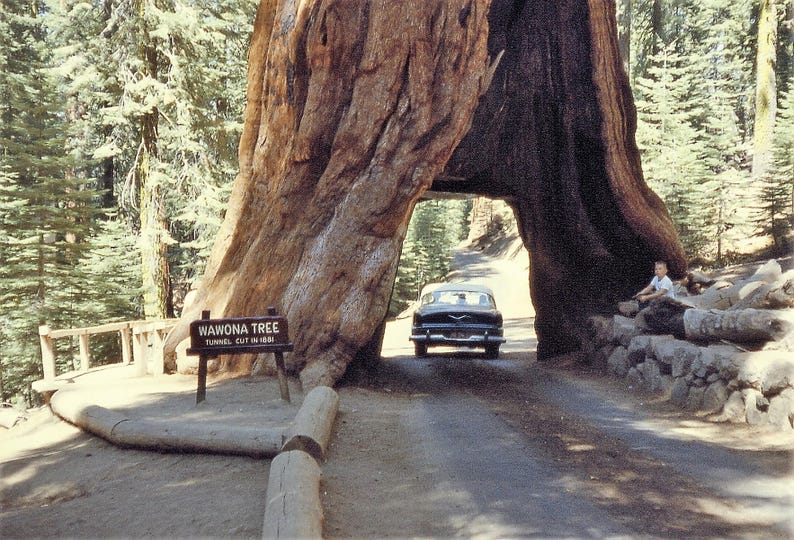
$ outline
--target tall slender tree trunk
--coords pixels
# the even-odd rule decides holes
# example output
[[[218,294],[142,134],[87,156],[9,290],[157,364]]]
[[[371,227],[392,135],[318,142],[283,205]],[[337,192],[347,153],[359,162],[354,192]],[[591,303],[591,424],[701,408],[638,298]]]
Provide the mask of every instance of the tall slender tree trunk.
[[[666,43],[664,27],[664,17],[665,13],[663,0],[652,0],[651,15],[651,30],[652,34],[651,39],[652,40],[651,53],[654,56],[658,54]]]
[[[777,56],[777,11],[776,0],[760,0],[756,62],[755,116],[754,121],[752,176],[754,185],[759,185],[761,180],[768,174],[772,159],[774,144],[774,131],[777,108],[776,62]],[[754,189],[754,195],[758,198],[758,193]]]
[[[623,62],[624,69],[630,80],[632,80],[631,71],[631,48],[632,26],[632,0],[619,0],[617,17],[618,29],[619,34],[618,39],[619,48]]]
[[[140,156],[136,165],[139,185],[140,245],[144,314],[147,319],[159,319],[173,316],[173,306],[169,264],[167,259],[168,239],[168,226],[165,209],[164,193],[159,179],[151,173],[158,157],[158,127],[159,113],[156,107],[142,115],[140,128],[141,136]],[[158,52],[151,42],[146,24],[147,0],[141,0],[139,4],[139,14],[142,25],[139,50],[139,54],[142,61],[142,75],[157,80],[159,68]]]
[[[144,150],[138,169],[138,174],[140,185],[139,203],[140,211],[140,248],[144,306],[144,314],[147,319],[159,319],[173,316],[170,272],[167,256],[167,224],[165,214],[162,188],[150,177],[150,154]]]

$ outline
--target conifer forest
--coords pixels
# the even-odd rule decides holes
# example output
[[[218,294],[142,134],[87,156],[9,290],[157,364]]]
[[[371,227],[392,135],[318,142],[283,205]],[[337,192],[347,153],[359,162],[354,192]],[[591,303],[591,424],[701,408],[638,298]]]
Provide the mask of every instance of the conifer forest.
[[[42,376],[38,327],[67,328],[125,320],[166,318],[179,315],[185,295],[201,277],[238,170],[237,147],[243,124],[248,45],[258,4],[253,0],[0,0],[0,299],[0,401],[29,407],[39,400],[29,385]],[[636,141],[641,151],[645,181],[663,199],[675,223],[690,262],[725,266],[758,252],[777,257],[791,253],[794,222],[794,0],[616,0],[619,43],[637,111]],[[392,312],[416,295],[421,284],[444,277],[448,250],[466,236],[471,201],[439,199],[417,204],[402,251]],[[118,357],[118,337],[93,344],[95,357]],[[77,345],[57,351],[61,369],[70,369]]]

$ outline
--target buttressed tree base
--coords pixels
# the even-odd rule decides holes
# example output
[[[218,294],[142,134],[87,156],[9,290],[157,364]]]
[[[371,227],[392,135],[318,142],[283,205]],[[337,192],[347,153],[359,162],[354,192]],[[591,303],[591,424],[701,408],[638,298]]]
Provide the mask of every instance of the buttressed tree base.
[[[650,279],[653,259],[667,259],[673,277],[685,271],[684,255],[665,207],[644,183],[634,136],[635,112],[619,56],[613,2],[608,0],[509,0],[405,0],[398,2],[304,0],[261,0],[249,54],[247,109],[239,151],[240,168],[226,215],[197,295],[165,346],[170,349],[187,336],[187,325],[207,308],[215,318],[260,315],[271,305],[288,318],[295,351],[287,357],[288,369],[299,373],[304,386],[334,385],[358,352],[369,344],[386,313],[407,224],[415,202],[429,188],[505,198],[514,207],[531,260],[529,283],[535,307],[540,359],[577,349],[585,315],[612,305]],[[249,369],[250,361],[234,363],[238,369]]]

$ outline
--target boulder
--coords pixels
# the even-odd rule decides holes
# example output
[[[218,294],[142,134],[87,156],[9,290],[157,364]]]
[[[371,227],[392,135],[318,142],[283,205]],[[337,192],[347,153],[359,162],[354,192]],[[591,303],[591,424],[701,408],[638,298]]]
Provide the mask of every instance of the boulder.
[[[639,370],[644,381],[644,386],[649,390],[654,391],[662,389],[661,373],[660,368],[657,362],[649,358],[647,361],[637,366],[638,372]]]
[[[692,386],[689,390],[689,394],[686,403],[685,408],[689,410],[699,410],[703,408],[705,389],[705,387],[700,387]]]
[[[742,391],[744,397],[745,409],[745,414],[747,423],[753,425],[759,425],[766,424],[768,420],[768,403],[761,392],[755,389],[750,388]]]
[[[727,384],[721,380],[717,380],[706,387],[703,397],[703,410],[711,412],[716,412],[722,410],[728,399],[728,395]]]
[[[646,358],[651,350],[650,345],[653,336],[643,335],[638,335],[631,339],[627,348],[627,359],[631,367],[645,361]]]
[[[732,374],[725,378],[729,380],[735,377],[739,367],[735,361],[736,355],[741,351],[730,345],[718,345],[714,344],[707,347],[700,347],[698,356],[692,363],[690,367],[691,371],[698,377],[707,379],[715,375],[720,376],[723,370]]]
[[[618,377],[622,378],[626,376],[630,367],[629,363],[627,350],[623,347],[617,347],[608,358],[607,363],[607,368],[608,372]]]
[[[779,429],[786,430],[790,430],[794,429],[794,389],[788,388],[779,394],[773,397],[769,400],[768,415],[768,421],[770,425]]]
[[[733,391],[729,396],[723,408],[719,419],[733,423],[742,423],[746,422],[746,413],[744,397],[741,391]]]
[[[635,300],[629,300],[631,301],[618,302],[618,311],[622,316],[629,317],[634,317],[639,311],[639,303]]]
[[[585,358],[584,362],[592,366],[603,370],[607,370],[607,360],[619,346],[617,346],[610,344],[608,344],[600,348],[588,351],[586,346],[582,349],[585,353]]]
[[[778,393],[788,387],[794,387],[794,357],[789,351],[757,351],[737,354],[735,358],[739,366],[736,378],[740,386],[756,388],[765,394]]]
[[[672,376],[668,374],[662,374],[660,377],[659,387],[658,390],[663,394],[664,398],[669,400],[671,391],[673,384],[674,380]]]
[[[634,387],[638,388],[642,386],[643,378],[639,368],[642,364],[638,365],[638,366],[630,368],[626,376],[626,378],[630,388]]]
[[[632,338],[642,333],[641,329],[636,326],[634,320],[629,318],[618,315],[613,316],[612,333],[613,331],[612,340],[613,343],[627,347]]]
[[[671,402],[681,407],[685,407],[689,394],[689,385],[684,377],[678,377],[673,380],[670,396]]]
[[[689,342],[676,339],[671,336],[663,336],[652,340],[650,345],[652,352],[652,356],[662,363],[670,365],[670,374],[675,378],[687,374],[690,370],[693,363],[700,356],[700,347]]]

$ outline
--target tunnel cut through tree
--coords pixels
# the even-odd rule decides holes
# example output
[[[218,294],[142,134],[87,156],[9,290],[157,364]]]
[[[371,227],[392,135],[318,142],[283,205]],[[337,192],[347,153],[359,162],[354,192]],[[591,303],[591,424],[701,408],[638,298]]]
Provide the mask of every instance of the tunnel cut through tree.
[[[287,360],[306,385],[333,384],[372,339],[385,314],[412,206],[431,185],[440,190],[470,192],[509,199],[516,213],[522,237],[531,254],[531,284],[541,358],[576,349],[583,316],[612,303],[648,279],[653,258],[667,258],[674,276],[684,270],[684,255],[663,204],[644,184],[634,138],[634,109],[618,52],[612,0],[543,1],[463,0],[382,2],[309,0],[304,2],[261,0],[249,54],[248,99],[240,148],[240,170],[226,215],[195,300],[166,344],[169,349],[186,336],[186,326],[203,308],[226,317],[258,314],[272,304],[288,318],[295,351]]]

